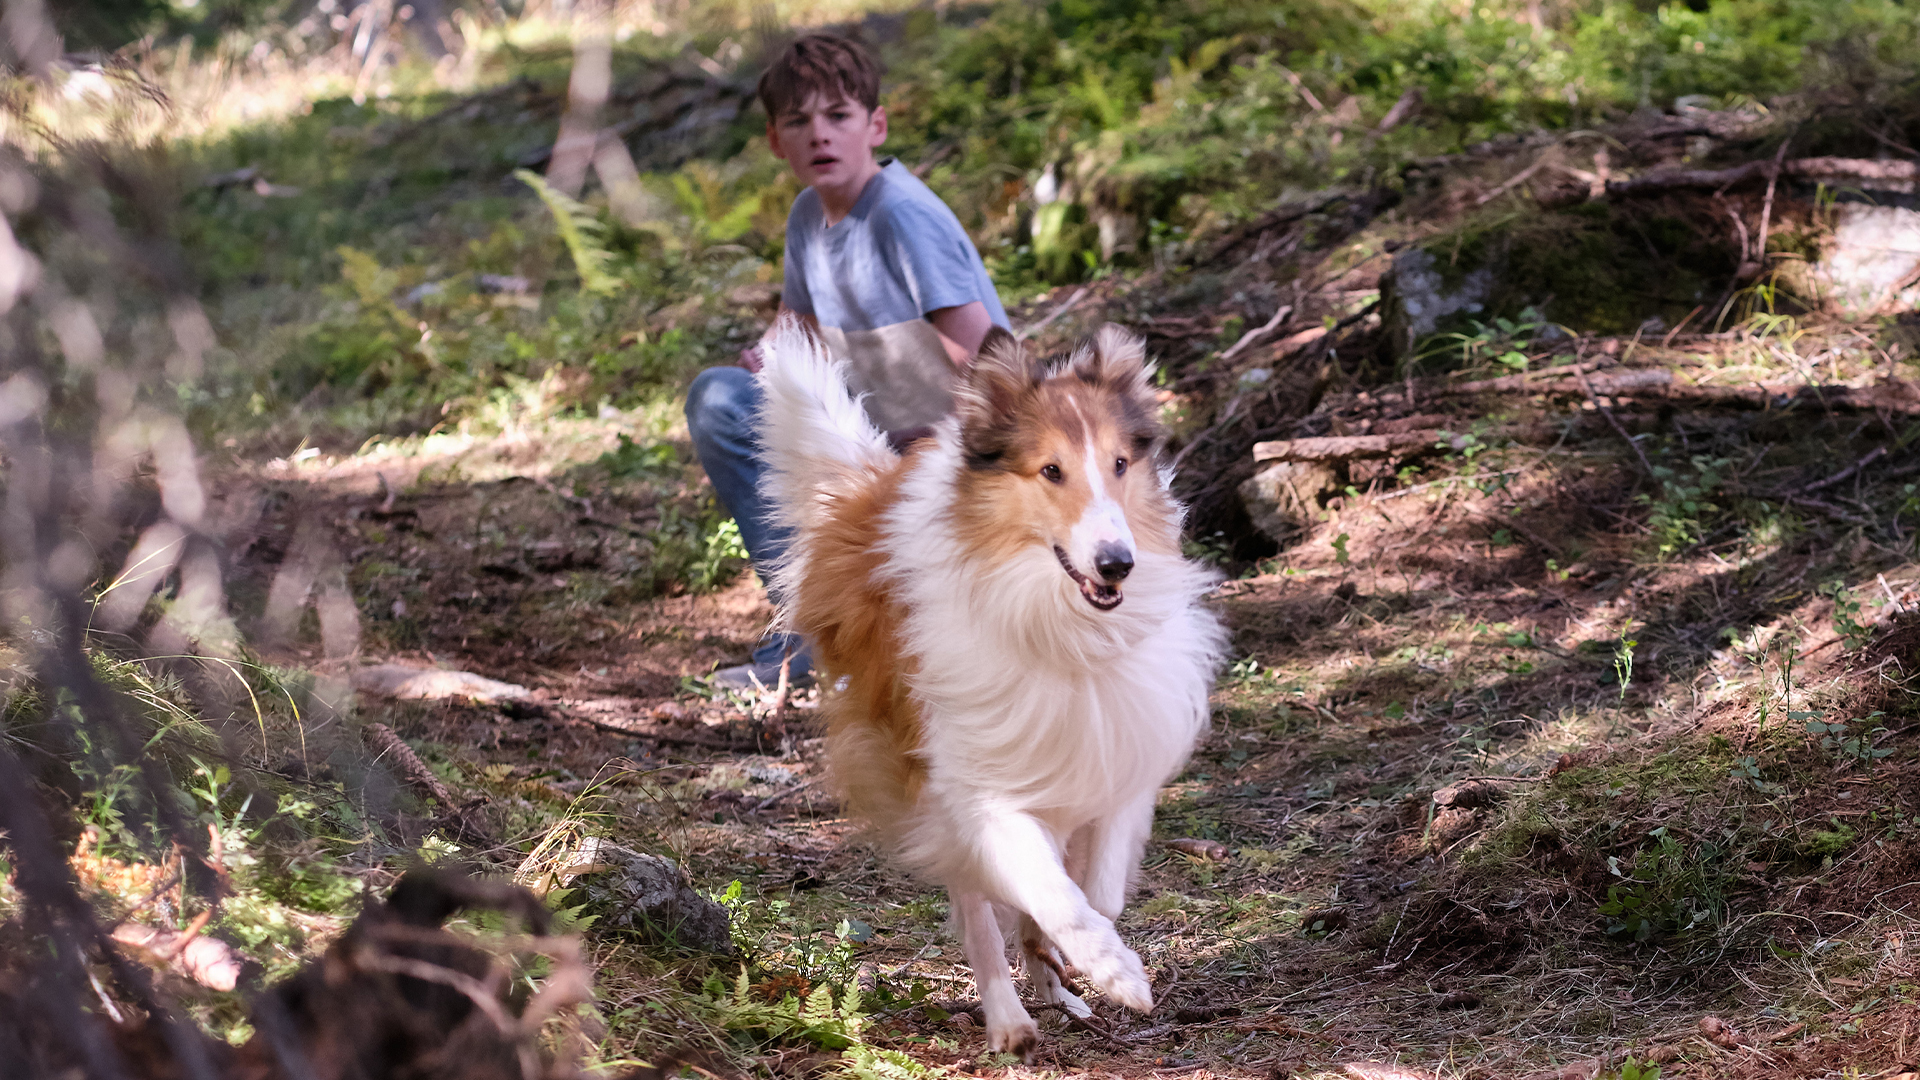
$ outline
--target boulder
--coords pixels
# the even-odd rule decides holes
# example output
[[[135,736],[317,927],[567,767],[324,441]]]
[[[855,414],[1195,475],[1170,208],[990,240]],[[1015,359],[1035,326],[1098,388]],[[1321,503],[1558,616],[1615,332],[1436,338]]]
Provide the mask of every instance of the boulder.
[[[604,843],[595,852],[593,869],[580,878],[590,910],[599,913],[598,927],[630,930],[654,941],[691,950],[726,955],[733,949],[727,909],[694,889],[680,867],[671,860]]]
[[[1238,491],[1251,522],[1261,532],[1276,541],[1284,544],[1309,527],[1321,509],[1319,499],[1322,494],[1338,487],[1334,470],[1324,463],[1307,461],[1279,461],[1264,466],[1240,485]]]
[[[1911,310],[1920,305],[1920,212],[1899,207],[1850,202],[1833,207],[1832,237],[1814,271],[1828,304],[1846,316],[1868,316],[1892,310]]]

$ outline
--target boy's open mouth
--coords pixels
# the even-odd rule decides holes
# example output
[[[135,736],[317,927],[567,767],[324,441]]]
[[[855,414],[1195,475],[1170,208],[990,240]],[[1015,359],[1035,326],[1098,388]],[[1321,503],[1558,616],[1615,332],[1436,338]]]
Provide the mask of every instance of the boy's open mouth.
[[[1066,552],[1056,544],[1053,550],[1061,566],[1078,586],[1081,594],[1095,608],[1102,611],[1109,611],[1119,606],[1123,599],[1121,592],[1115,587],[1089,578],[1074,567]]]
[[[837,163],[839,158],[829,155],[822,155],[814,157],[810,161],[810,165],[815,168],[822,168]]]

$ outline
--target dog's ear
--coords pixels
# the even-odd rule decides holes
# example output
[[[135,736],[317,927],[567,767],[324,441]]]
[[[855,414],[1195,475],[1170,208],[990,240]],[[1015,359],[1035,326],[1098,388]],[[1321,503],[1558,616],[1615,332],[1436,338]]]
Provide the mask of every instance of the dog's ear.
[[[977,356],[990,353],[999,354],[1009,351],[1018,352],[1023,348],[1020,340],[1011,332],[1005,328],[996,325],[989,328],[977,351]]]
[[[1088,383],[1103,383],[1130,397],[1145,399],[1149,394],[1149,382],[1154,369],[1147,361],[1143,339],[1119,326],[1109,323],[1102,327],[1091,341],[1076,351],[1070,363],[1071,372]]]
[[[1151,381],[1155,368],[1147,361],[1143,339],[1114,324],[1107,324],[1088,342],[1077,349],[1068,363],[1067,372],[1089,385],[1105,387],[1117,395],[1128,435],[1136,456],[1144,458],[1157,454],[1164,443],[1166,432],[1157,419],[1158,407]]]
[[[1000,468],[1011,445],[1015,414],[1020,403],[1040,382],[1044,373],[1012,334],[997,326],[990,331],[956,391],[957,412],[966,459],[970,468],[986,470]]]

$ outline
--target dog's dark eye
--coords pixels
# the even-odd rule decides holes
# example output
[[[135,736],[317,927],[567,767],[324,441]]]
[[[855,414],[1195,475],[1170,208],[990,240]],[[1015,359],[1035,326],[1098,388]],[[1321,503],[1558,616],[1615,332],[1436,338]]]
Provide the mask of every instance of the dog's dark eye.
[[[1064,478],[1062,471],[1056,464],[1049,464],[1042,467],[1040,471],[1041,475],[1050,481],[1057,484],[1063,482]]]
[[[1114,470],[1116,476],[1122,476],[1126,473],[1128,465],[1127,459],[1123,458],[1117,458],[1115,464]]]

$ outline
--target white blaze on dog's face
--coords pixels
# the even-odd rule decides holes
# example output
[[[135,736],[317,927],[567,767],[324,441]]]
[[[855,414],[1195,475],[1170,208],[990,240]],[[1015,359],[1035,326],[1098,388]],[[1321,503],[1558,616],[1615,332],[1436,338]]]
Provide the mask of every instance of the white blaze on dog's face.
[[[961,438],[966,463],[955,511],[961,539],[971,557],[1007,559],[1038,545],[1049,551],[1089,605],[1104,612],[1123,602],[1126,582],[1142,553],[1178,554],[1176,523],[1153,461],[1164,433],[1154,418],[1143,351],[1137,339],[1111,326],[1061,364],[1027,357],[1019,344],[1003,332],[989,338],[960,391]]]

